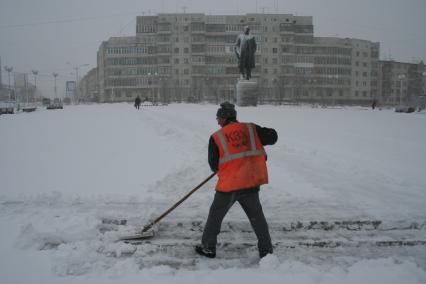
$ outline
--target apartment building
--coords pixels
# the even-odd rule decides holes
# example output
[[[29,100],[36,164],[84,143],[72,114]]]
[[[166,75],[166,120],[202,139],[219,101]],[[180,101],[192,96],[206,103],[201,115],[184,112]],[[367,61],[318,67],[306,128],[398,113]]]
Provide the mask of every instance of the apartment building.
[[[260,103],[282,103],[286,101],[315,101],[329,104],[348,103],[368,103],[379,94],[378,72],[379,44],[360,39],[324,38],[314,37],[313,19],[309,16],[297,16],[286,14],[209,15],[201,14],[160,14],[156,16],[139,16],[136,20],[136,35],[132,37],[113,37],[101,44],[98,53],[99,100],[104,102],[131,101],[138,95],[148,100],[197,102],[206,101],[217,103],[224,100],[235,101],[235,86],[239,76],[234,48],[237,35],[243,31],[244,26],[248,25],[257,42],[256,67],[253,71],[252,78],[258,82]]]
[[[419,64],[413,63],[398,62],[391,60],[382,60],[384,61],[379,61],[381,90],[381,95],[378,100],[384,104],[393,105],[408,105],[415,106],[424,101],[425,89],[426,69],[423,62],[417,63]]]
[[[353,103],[360,104],[370,102],[379,96],[379,54],[380,44],[369,41],[356,39],[351,39],[352,53],[352,65],[351,88],[351,100]]]

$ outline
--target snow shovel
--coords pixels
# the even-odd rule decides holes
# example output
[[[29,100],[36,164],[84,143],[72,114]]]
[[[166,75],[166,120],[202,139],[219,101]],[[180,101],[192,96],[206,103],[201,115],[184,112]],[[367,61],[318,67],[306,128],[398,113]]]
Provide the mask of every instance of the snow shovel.
[[[149,230],[155,225],[166,216],[182,203],[196,191],[200,188],[212,178],[217,174],[213,173],[209,176],[203,181],[173,205],[157,218],[153,221],[143,227],[142,231],[140,233],[129,236],[122,237],[117,241],[122,241],[130,243],[135,241],[137,242],[142,240],[151,238],[155,235],[153,230]]]

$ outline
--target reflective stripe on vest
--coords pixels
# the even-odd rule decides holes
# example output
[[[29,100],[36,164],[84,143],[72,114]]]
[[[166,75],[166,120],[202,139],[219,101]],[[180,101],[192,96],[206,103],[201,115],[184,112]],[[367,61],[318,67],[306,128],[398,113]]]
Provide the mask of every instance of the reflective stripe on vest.
[[[225,139],[222,132],[219,130],[217,133],[219,139],[223,150],[224,151],[224,155],[219,161],[219,165],[233,160],[245,157],[247,157],[259,155],[266,155],[266,152],[263,150],[258,150],[256,149],[256,145],[253,127],[254,126],[250,123],[245,123],[246,127],[248,128],[251,147],[251,151],[246,151],[230,155],[229,152]]]

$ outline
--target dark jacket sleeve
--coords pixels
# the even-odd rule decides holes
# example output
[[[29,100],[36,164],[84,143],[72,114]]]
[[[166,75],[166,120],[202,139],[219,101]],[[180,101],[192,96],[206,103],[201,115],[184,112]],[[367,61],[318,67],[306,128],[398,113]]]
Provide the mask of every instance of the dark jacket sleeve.
[[[262,144],[263,145],[272,145],[276,143],[278,139],[278,136],[276,131],[275,130],[275,129],[263,127],[256,125],[256,130],[258,137],[259,137]]]
[[[215,172],[219,171],[218,170],[219,158],[219,151],[218,147],[215,142],[212,136],[210,136],[208,148],[208,162],[212,171]]]

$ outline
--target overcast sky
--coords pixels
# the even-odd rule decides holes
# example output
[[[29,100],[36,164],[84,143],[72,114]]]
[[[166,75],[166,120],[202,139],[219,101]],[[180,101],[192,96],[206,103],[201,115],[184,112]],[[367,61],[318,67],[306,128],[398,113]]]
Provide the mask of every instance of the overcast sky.
[[[31,72],[34,68],[40,71],[36,84],[46,95],[51,96],[53,92],[53,72],[58,72],[58,94],[63,95],[64,81],[75,79],[73,67],[85,64],[90,66],[79,68],[79,75],[83,75],[91,68],[96,67],[96,53],[101,42],[113,36],[135,36],[136,15],[183,12],[191,13],[195,12],[215,15],[256,13],[285,13],[303,16],[313,16],[315,36],[332,36],[357,38],[380,42],[382,59],[392,58],[397,61],[410,62],[426,61],[426,0],[256,0],[114,0],[0,0],[0,55],[3,66],[12,66],[16,72]],[[8,83],[7,73],[2,69],[3,85]],[[32,83],[34,76],[29,76]]]

